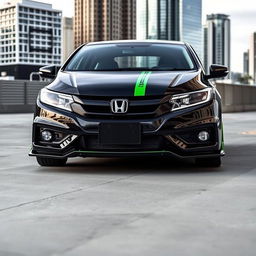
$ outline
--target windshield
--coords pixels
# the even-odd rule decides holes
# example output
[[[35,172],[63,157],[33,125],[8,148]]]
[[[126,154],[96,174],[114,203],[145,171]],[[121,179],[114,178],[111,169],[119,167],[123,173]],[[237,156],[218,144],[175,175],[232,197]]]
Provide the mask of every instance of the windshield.
[[[91,45],[82,47],[66,66],[65,70],[68,71],[131,71],[136,70],[149,71],[182,70],[192,70],[196,68],[185,46],[184,45],[162,44],[135,44],[131,45],[119,44],[106,44],[104,45]]]

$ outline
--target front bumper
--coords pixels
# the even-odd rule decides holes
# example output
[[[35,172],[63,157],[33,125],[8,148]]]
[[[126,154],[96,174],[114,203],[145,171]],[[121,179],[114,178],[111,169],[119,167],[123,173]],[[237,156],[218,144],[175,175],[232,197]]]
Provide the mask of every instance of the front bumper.
[[[165,155],[177,158],[194,158],[213,157],[225,155],[222,146],[222,126],[221,115],[219,109],[219,103],[215,99],[206,104],[168,113],[159,117],[150,119],[122,120],[111,120],[111,123],[126,123],[135,122],[140,124],[141,128],[141,143],[138,145],[101,145],[99,141],[99,125],[110,120],[98,119],[89,119],[72,112],[62,110],[43,104],[38,101],[33,126],[33,140],[32,149],[29,155],[53,158],[86,157],[113,157],[134,156]],[[42,142],[40,136],[40,132],[43,128],[62,135],[60,139],[49,143]],[[207,130],[210,134],[210,140],[204,143],[199,141],[197,137],[198,132]]]

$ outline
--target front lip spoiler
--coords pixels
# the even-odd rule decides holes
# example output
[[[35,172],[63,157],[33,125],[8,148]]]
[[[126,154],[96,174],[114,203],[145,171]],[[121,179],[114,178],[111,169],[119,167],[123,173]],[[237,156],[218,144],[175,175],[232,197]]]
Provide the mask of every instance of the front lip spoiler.
[[[141,151],[125,152],[105,151],[74,151],[61,156],[55,155],[40,154],[34,153],[31,151],[28,156],[35,156],[49,158],[62,159],[72,157],[128,157],[151,156],[171,156],[180,159],[202,158],[217,157],[226,155],[224,151],[222,151],[218,154],[206,154],[194,155],[184,156],[165,150],[162,150],[158,151]]]

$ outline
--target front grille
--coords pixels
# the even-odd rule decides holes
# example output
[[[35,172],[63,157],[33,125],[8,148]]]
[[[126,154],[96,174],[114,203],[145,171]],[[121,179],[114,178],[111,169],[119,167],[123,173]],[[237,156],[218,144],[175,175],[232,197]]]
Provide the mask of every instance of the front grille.
[[[112,99],[119,98],[117,97],[92,97],[80,96],[79,98],[82,103],[82,106],[85,112],[85,116],[92,118],[116,119],[128,119],[132,118],[135,119],[139,119],[148,118],[156,116],[157,110],[163,103],[162,96],[157,96],[129,97],[118,97],[123,98],[129,100],[129,105],[127,113],[123,114],[119,114],[113,113],[111,111],[110,103]]]
[[[165,148],[165,141],[163,137],[161,136],[153,135],[155,136],[142,136],[141,140],[141,144],[135,145],[110,145],[112,144],[102,145],[100,142],[98,135],[86,135],[88,136],[83,136],[84,143],[82,144],[84,145],[83,150],[100,151],[100,150],[105,151],[118,150],[130,152],[128,151],[139,151],[154,150],[158,150],[164,148]]]

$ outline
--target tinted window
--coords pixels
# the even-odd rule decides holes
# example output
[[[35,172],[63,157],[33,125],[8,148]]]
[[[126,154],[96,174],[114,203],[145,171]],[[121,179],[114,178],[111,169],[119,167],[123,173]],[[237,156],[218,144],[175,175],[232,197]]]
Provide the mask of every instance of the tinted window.
[[[65,70],[70,71],[107,71],[138,70],[192,70],[196,68],[185,46],[181,45],[163,44],[144,44],[146,45],[138,44],[129,45],[121,44],[118,45],[114,44],[106,44],[104,45],[97,45],[85,46],[81,49],[78,52],[68,63]]]

